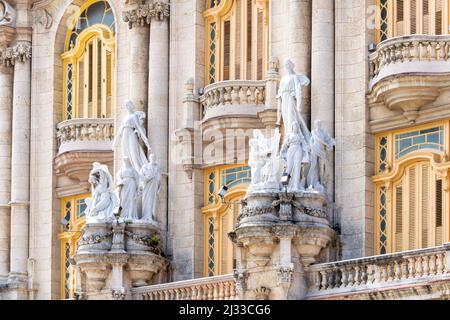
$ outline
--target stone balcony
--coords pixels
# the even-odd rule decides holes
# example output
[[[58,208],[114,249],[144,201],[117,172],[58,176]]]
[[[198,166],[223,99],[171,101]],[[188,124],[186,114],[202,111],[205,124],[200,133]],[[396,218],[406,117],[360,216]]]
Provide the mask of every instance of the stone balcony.
[[[61,122],[57,126],[57,131],[58,153],[55,159],[55,167],[57,174],[64,175],[81,183],[84,187],[84,189],[89,190],[89,185],[87,181],[88,172],[92,169],[92,163],[96,161],[107,164],[112,163],[113,159],[112,142],[114,135],[114,130],[113,119],[72,119]]]
[[[156,285],[137,288],[132,289],[132,295],[134,300],[232,300],[237,299],[236,287],[234,278],[232,274],[228,275],[218,276],[213,277],[201,278],[191,280],[168,283]]]
[[[450,297],[450,243],[443,246],[420,250],[408,251],[392,254],[337,262],[314,265],[309,268],[309,286],[308,299],[367,299],[371,300],[378,299],[441,299]]]
[[[369,104],[371,108],[370,123],[374,132],[401,127],[417,122],[423,122],[433,120],[441,110],[436,107],[430,107],[438,98],[443,90],[450,86],[450,36],[420,35],[413,35],[393,38],[382,42],[378,45],[375,52],[369,56],[369,83],[368,94]]]
[[[205,88],[204,94],[201,98],[201,102],[203,109],[203,122],[225,117],[256,117],[258,113],[264,110],[265,100],[265,93],[266,81],[257,81],[234,80],[230,81],[224,81],[215,83],[210,85]]]

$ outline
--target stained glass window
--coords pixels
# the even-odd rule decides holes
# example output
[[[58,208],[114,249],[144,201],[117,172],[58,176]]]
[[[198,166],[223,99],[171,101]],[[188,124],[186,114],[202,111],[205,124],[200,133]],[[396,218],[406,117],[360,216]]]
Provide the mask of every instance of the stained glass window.
[[[72,119],[73,115],[73,66],[72,64],[68,64],[67,69],[67,119]]]
[[[75,45],[78,35],[84,30],[96,24],[103,24],[107,26],[114,32],[115,28],[115,22],[113,13],[111,8],[107,1],[100,1],[94,3],[87,8],[81,13],[76,22],[71,32],[67,49],[70,50]]]
[[[419,130],[395,135],[395,154],[396,160],[411,153],[415,151],[427,149],[435,150],[440,152],[444,152],[444,127],[442,126],[427,129]]]
[[[209,204],[213,204],[214,203],[215,195],[215,173],[213,172],[211,172],[208,177],[208,202]]]
[[[64,298],[66,299],[70,299],[71,297],[71,291],[72,287],[71,282],[72,273],[70,261],[70,247],[69,243],[65,243],[64,252],[65,252],[64,261],[64,277],[65,281],[64,288]]]
[[[214,218],[209,216],[208,221],[208,276],[214,276],[215,270],[215,254],[214,247],[215,243],[214,232]]]
[[[248,166],[241,166],[243,167],[239,167],[222,170],[221,177],[222,175],[222,185],[226,185],[229,189],[237,185],[251,182],[251,168]]]
[[[210,84],[215,82],[216,74],[216,23],[211,23],[210,27],[210,31],[209,58],[209,80]]]
[[[388,153],[388,149],[387,151],[388,144],[388,140],[386,136],[384,136],[380,138],[379,143],[379,170],[380,172],[384,172],[387,168],[388,164],[388,157],[387,159]]]
[[[379,240],[380,254],[386,254],[387,250],[387,221],[386,192],[386,188],[381,186],[380,191],[380,197],[379,202],[380,200],[379,215],[379,225],[380,231]]]
[[[87,207],[86,203],[84,198],[81,198],[76,200],[76,217],[79,218],[84,217],[85,215],[85,211]]]

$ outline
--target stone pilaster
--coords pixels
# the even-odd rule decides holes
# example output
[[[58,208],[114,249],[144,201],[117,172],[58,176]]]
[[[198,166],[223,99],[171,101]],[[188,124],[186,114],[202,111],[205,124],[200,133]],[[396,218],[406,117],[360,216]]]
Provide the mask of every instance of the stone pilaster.
[[[154,3],[153,12],[150,23],[149,64],[148,93],[148,129],[149,139],[152,150],[161,166],[161,170],[164,174],[168,172],[168,151],[169,99],[169,25],[167,0]],[[161,224],[163,230],[167,230],[167,195],[168,191],[167,184],[167,176],[163,175],[161,183],[161,188],[158,199],[156,218]]]
[[[296,66],[296,72],[310,76],[311,68],[311,0],[289,0],[288,15],[287,19],[288,21],[288,50],[289,54],[288,58],[292,59]],[[310,87],[305,87],[303,90],[302,114],[306,122],[309,123],[311,114],[310,95]]]
[[[335,68],[334,61],[334,1],[324,0],[312,0],[312,57],[311,76],[312,80],[311,89],[311,122],[314,127],[314,120],[321,120],[323,129],[334,138],[334,116],[335,112],[334,81],[334,72]],[[328,173],[326,187],[329,202],[334,201],[334,153],[329,153],[328,165]]]
[[[9,281],[11,285],[22,289],[27,284],[27,267],[29,244],[29,212],[30,190],[30,115],[31,83],[31,44],[29,41],[21,40],[14,46],[5,51],[4,63],[14,66],[12,130],[11,177],[11,249]]]
[[[8,278],[9,268],[10,226],[10,208],[9,203],[11,195],[11,150],[12,106],[12,92],[13,70],[4,66],[0,66],[0,282],[4,282]]]

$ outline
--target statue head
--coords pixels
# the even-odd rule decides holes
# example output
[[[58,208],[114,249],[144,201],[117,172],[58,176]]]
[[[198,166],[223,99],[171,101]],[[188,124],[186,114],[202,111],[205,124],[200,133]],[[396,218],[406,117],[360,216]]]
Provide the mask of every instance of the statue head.
[[[89,176],[89,181],[92,185],[94,189],[99,188],[106,190],[108,190],[112,187],[113,183],[111,173],[110,175],[108,167],[97,162],[93,162],[93,168],[90,173]]]
[[[134,105],[132,101],[130,100],[126,100],[125,105],[126,108],[128,112],[132,113],[134,110]]]
[[[295,65],[293,61],[289,59],[286,59],[284,63],[284,66],[286,70],[290,73],[294,72]]]

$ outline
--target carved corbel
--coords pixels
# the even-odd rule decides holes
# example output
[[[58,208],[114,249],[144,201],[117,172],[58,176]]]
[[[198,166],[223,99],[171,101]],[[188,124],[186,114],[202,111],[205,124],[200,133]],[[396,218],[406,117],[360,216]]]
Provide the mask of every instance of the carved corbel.
[[[236,284],[236,290],[240,292],[244,291],[247,289],[247,285],[248,273],[245,271],[235,269],[233,274]]]

